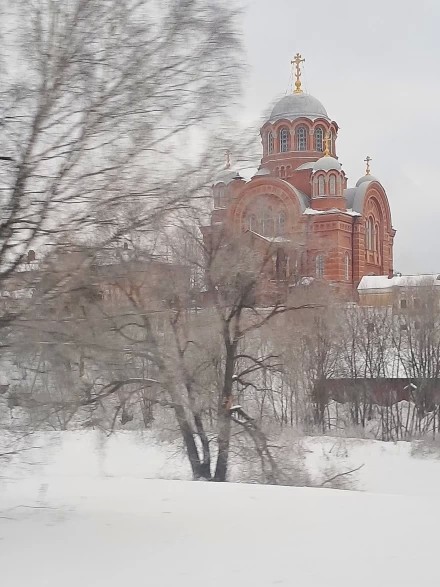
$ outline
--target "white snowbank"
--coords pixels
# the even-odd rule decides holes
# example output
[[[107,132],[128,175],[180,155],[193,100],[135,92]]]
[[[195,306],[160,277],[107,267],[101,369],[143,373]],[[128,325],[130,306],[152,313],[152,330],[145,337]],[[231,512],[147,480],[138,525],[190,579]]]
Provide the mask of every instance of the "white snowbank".
[[[440,519],[438,499],[375,495],[344,491],[226,484],[178,482],[158,480],[60,478],[40,487],[40,497],[31,503],[28,498],[31,481],[18,482],[15,491],[3,496],[0,526],[0,563],[2,584],[8,587],[56,587],[141,585],[155,587],[266,587],[276,585],[311,587],[368,587],[374,586],[411,587],[437,584],[437,529]]]
[[[28,440],[29,446],[7,465],[0,462],[0,496],[3,484],[19,479],[34,479],[42,483],[48,483],[53,479],[61,477],[68,478],[70,483],[73,478],[98,478],[169,479],[191,480],[191,472],[184,453],[178,443],[160,443],[151,432],[120,432],[109,437],[95,431],[43,433],[33,435]],[[319,486],[326,480],[339,473],[362,467],[349,476],[339,478],[329,486],[333,486],[377,493],[434,496],[440,495],[440,444],[438,451],[424,457],[421,451],[413,457],[414,445],[404,442],[390,443],[368,440],[325,437],[307,437],[296,441],[302,443],[305,460],[302,465],[309,476],[310,485]],[[245,469],[242,464],[232,468],[234,479],[241,479],[239,473]]]

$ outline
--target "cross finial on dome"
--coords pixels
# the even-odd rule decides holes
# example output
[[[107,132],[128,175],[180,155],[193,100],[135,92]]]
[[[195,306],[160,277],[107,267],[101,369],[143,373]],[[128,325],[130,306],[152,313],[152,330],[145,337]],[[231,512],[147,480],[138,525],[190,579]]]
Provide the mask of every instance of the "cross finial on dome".
[[[366,175],[370,175],[371,171],[370,167],[370,163],[372,160],[373,159],[369,156],[367,156],[365,160],[364,160],[366,164]]]
[[[295,66],[295,69],[294,74],[296,78],[295,85],[294,94],[298,94],[303,93],[303,91],[301,85],[301,77],[302,75],[300,65],[305,62],[305,60],[300,53],[297,53],[294,58],[291,62],[291,64]]]

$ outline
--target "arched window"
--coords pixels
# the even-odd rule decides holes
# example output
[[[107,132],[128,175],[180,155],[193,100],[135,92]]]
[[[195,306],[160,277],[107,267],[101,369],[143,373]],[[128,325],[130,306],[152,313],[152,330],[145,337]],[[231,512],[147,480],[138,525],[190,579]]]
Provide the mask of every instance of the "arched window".
[[[377,224],[375,224],[374,231],[374,237],[375,241],[374,242],[374,250],[377,252],[379,252],[380,248],[379,237],[379,225]]]
[[[315,150],[321,152],[325,151],[324,150],[324,129],[321,127],[317,127],[314,134],[315,146]]]
[[[336,176],[332,174],[329,179],[329,191],[330,195],[336,195]]]
[[[274,150],[274,140],[273,133],[271,132],[269,132],[267,136],[267,150],[268,154],[272,154]]]
[[[284,166],[281,167],[280,176],[281,178],[285,178],[286,177],[285,168]]]
[[[275,230],[273,212],[271,207],[267,207],[263,212],[261,220],[261,235],[268,237],[274,237],[274,228]]]
[[[257,219],[255,215],[253,214],[252,214],[247,217],[247,226],[248,230],[255,232],[256,232],[257,228]]]
[[[318,179],[318,195],[320,196],[325,195],[325,179],[323,175],[320,175]]]
[[[366,249],[370,251],[376,250],[375,249],[375,244],[376,246],[375,237],[375,231],[374,222],[372,217],[367,218],[366,227]]]
[[[307,128],[304,126],[299,126],[296,130],[296,139],[297,151],[306,151],[307,149]]]
[[[346,281],[349,281],[350,279],[350,256],[348,252],[346,252],[344,258],[344,277]]]
[[[277,236],[284,236],[285,232],[286,216],[284,211],[280,211],[278,214],[277,223]]]
[[[316,277],[320,279],[321,278],[323,278],[324,274],[324,257],[321,253],[316,256],[315,263],[315,269]]]
[[[280,132],[280,152],[288,152],[289,150],[289,131],[287,128],[283,128]]]

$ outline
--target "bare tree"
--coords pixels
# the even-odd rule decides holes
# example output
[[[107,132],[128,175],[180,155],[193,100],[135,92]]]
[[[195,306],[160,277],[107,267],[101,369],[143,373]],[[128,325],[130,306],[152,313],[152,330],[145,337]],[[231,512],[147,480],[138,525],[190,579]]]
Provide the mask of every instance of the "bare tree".
[[[64,239],[70,233],[99,236],[102,242],[114,241],[131,229],[149,231],[168,212],[187,205],[190,197],[198,193],[212,171],[213,155],[202,147],[208,133],[211,146],[215,135],[213,123],[228,106],[238,87],[238,40],[233,12],[220,0],[208,3],[202,0],[170,0],[160,4],[152,0],[74,0],[70,2],[37,1],[16,3],[15,25],[4,31],[4,40],[16,58],[4,63],[3,87],[0,95],[1,217],[0,232],[0,281],[10,276],[23,260],[28,249]],[[136,217],[128,217],[122,212],[129,204],[136,207]],[[190,154],[186,147],[191,135],[199,143]]]
[[[10,2],[0,0],[0,32],[4,49],[0,61],[0,292],[9,296],[0,308],[0,327],[15,326],[3,335],[0,356],[4,370],[14,382],[8,389],[9,405],[40,392],[37,403],[30,401],[36,426],[42,416],[50,417],[51,426],[65,427],[76,421],[79,404],[83,423],[86,406],[96,406],[96,389],[116,395],[122,386],[114,372],[106,378],[111,352],[107,350],[97,370],[85,374],[86,350],[101,342],[108,320],[91,296],[98,294],[96,271],[108,249],[118,249],[122,239],[134,234],[153,247],[158,227],[166,223],[168,215],[187,208],[195,199],[204,197],[204,189],[218,162],[217,139],[229,131],[230,107],[240,91],[240,43],[235,12],[222,0],[169,0],[160,3],[155,0],[39,0]],[[35,372],[27,382],[16,375],[22,369],[15,365],[17,354],[27,365],[23,373]],[[84,328],[93,307],[95,330]],[[50,415],[40,408],[45,404],[52,406]],[[75,248],[87,253],[76,257]],[[87,416],[93,421],[92,407]],[[18,301],[16,291],[24,292]],[[121,363],[126,354],[117,355]]]

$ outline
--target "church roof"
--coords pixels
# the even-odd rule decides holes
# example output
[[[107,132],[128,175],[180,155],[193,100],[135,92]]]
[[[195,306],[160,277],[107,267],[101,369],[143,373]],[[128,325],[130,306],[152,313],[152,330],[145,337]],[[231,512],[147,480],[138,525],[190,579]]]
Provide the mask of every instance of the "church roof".
[[[368,182],[375,181],[380,183],[380,180],[378,179],[374,176],[370,174],[366,174],[366,175],[362,177],[357,181],[356,186],[357,187],[366,182]]]
[[[325,155],[316,161],[313,166],[313,172],[322,171],[327,171],[334,170],[341,171],[341,164],[338,160],[331,156]]]
[[[218,173],[214,180],[213,185],[216,185],[220,183],[227,185],[239,177],[245,180],[245,181],[249,181],[252,177],[256,175],[258,168],[254,167],[249,167],[241,168],[234,166],[233,168],[229,168],[223,169]]]
[[[440,275],[436,274],[420,274],[418,275],[396,275],[390,278],[382,275],[380,276],[371,275],[363,276],[358,286],[358,290],[379,290],[388,289],[396,287],[402,287],[406,288],[410,287],[433,286],[440,286]]]
[[[347,208],[351,208],[354,211],[362,214],[365,197],[368,188],[371,182],[364,182],[357,187],[344,190],[344,196],[346,200],[347,204]]]
[[[360,216],[359,213],[349,208],[345,210],[343,210],[336,208],[332,208],[325,210],[318,210],[310,208],[306,208],[306,210],[302,213],[305,215],[316,215],[339,214],[343,214],[351,216]]]
[[[309,196],[291,184],[287,182],[284,183],[288,183],[289,187],[294,190],[294,191],[298,198],[300,204],[301,212],[305,212],[305,210],[309,207],[310,203],[310,200]]]
[[[303,93],[299,93],[295,94],[290,94],[280,99],[274,107],[270,116],[270,123],[283,118],[291,120],[301,117],[313,118],[325,118],[330,121],[326,110],[319,100],[309,94]]]

